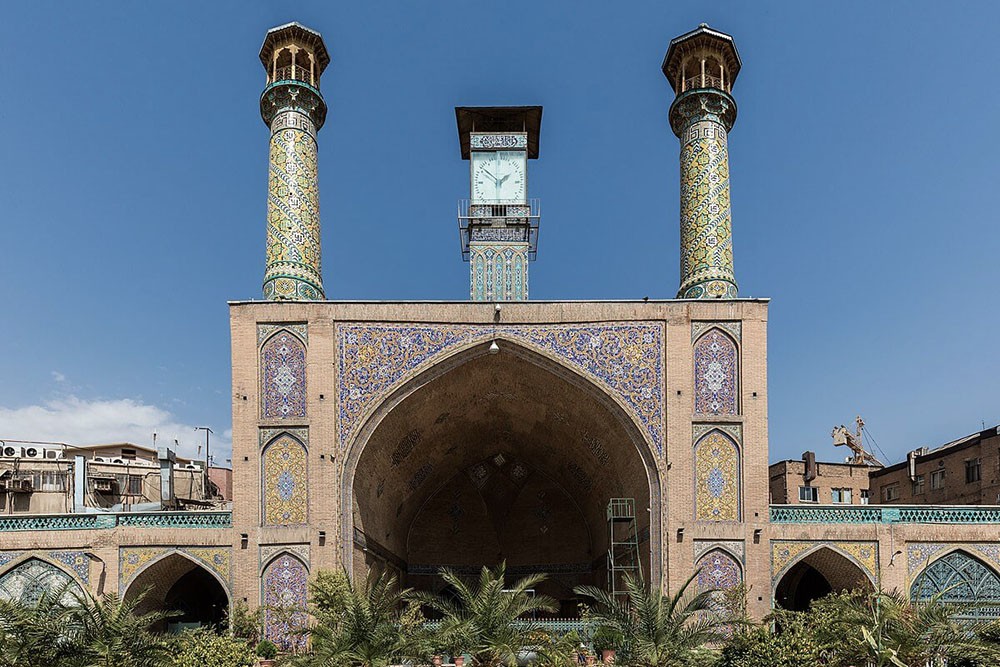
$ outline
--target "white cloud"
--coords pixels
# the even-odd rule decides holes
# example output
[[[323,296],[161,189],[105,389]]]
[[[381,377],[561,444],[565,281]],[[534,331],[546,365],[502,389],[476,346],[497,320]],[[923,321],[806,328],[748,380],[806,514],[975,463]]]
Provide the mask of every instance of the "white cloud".
[[[152,446],[152,434],[157,432],[157,445],[172,445],[175,439],[180,443],[178,454],[191,458],[198,456],[198,445],[204,444],[204,433],[195,431],[195,425],[180,422],[167,410],[132,399],[102,400],[87,400],[72,395],[35,405],[13,408],[0,407],[0,439],[11,439],[61,442],[74,445],[83,445],[119,442],[129,442],[146,446]],[[211,441],[213,460],[218,464],[225,465],[225,460],[231,457],[231,429],[222,433],[216,432]]]
[[[51,374],[55,382],[59,383],[63,383],[67,380],[66,376],[62,373],[58,371],[52,370]]]

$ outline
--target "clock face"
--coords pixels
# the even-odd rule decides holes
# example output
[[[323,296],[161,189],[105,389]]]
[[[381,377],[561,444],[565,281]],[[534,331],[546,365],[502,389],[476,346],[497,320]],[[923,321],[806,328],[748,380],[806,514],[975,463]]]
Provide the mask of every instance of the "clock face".
[[[523,202],[526,195],[526,154],[521,151],[498,151],[494,152],[472,152],[472,200],[482,202]]]

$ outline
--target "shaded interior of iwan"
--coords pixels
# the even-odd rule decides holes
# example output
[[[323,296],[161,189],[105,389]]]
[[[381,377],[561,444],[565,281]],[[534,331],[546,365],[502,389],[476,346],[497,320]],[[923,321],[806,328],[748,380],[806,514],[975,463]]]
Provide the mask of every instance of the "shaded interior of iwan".
[[[213,574],[187,557],[174,553],[152,564],[136,577],[124,595],[127,600],[142,596],[136,610],[139,614],[151,611],[164,611],[172,613],[171,617],[154,625],[153,630],[176,633],[188,628],[205,627],[221,627],[229,614],[229,598],[225,589]]]
[[[360,457],[354,478],[355,575],[364,575],[366,568],[392,569],[407,586],[440,591],[444,585],[437,573],[445,565],[467,574],[506,561],[509,579],[531,572],[546,572],[549,580],[537,590],[561,600],[560,615],[576,614],[573,587],[580,584],[606,585],[609,532],[606,510],[610,498],[635,499],[637,563],[649,577],[650,489],[645,465],[636,444],[637,432],[622,411],[588,381],[503,340],[499,354],[485,354],[485,348],[469,353],[464,362],[418,387],[390,411],[372,433]]]

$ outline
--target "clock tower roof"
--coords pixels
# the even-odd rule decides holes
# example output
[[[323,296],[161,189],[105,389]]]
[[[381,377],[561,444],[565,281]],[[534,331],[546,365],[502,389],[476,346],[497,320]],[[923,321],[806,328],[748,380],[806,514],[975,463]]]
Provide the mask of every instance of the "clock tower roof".
[[[462,159],[470,160],[470,133],[475,132],[527,132],[527,158],[536,159],[539,155],[539,141],[542,112],[542,106],[496,106],[492,107],[455,107]]]

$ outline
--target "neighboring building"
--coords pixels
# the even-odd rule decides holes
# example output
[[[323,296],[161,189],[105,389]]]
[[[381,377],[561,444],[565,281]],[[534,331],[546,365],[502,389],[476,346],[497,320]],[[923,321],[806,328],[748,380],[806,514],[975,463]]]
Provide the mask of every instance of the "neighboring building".
[[[810,451],[804,454],[802,460],[787,460],[774,463],[769,466],[770,488],[770,503],[775,504],[795,504],[800,503],[862,505],[869,504],[869,473],[876,468],[865,464],[817,462],[814,453]]]
[[[887,504],[927,504],[992,505],[1000,504],[1000,426],[979,431],[934,449],[921,448],[908,453],[906,461],[873,472],[871,476],[871,489],[879,496],[877,502]]]
[[[667,118],[680,143],[681,279],[675,300],[528,302],[528,262],[535,258],[540,208],[526,191],[528,161],[539,156],[541,107],[463,107],[456,110],[461,155],[470,162],[470,198],[458,203],[462,251],[469,264],[469,302],[336,302],[323,300],[316,141],[327,114],[319,83],[330,58],[320,34],[294,23],[269,30],[259,56],[268,77],[259,105],[270,134],[264,301],[231,302],[233,429],[232,511],[70,513],[59,474],[81,474],[78,462],[40,460],[39,503],[60,515],[0,517],[0,596],[66,584],[130,596],[148,589],[139,611],[180,606],[183,623],[219,623],[236,600],[264,609],[265,635],[287,648],[300,641],[294,630],[305,625],[309,578],[319,570],[344,568],[356,579],[373,570],[392,570],[407,587],[441,591],[440,566],[466,573],[506,560],[511,576],[537,571],[550,576],[538,589],[558,599],[565,615],[576,614],[574,586],[588,582],[618,591],[627,572],[674,591],[696,571],[699,587],[728,588],[747,584],[749,614],[762,619],[775,605],[798,609],[831,590],[880,587],[983,603],[984,614],[999,615],[998,509],[861,505],[865,473],[854,466],[784,462],[771,470],[777,496],[789,501],[801,486],[817,486],[816,503],[768,504],[767,299],[738,298],[733,268],[727,136],[737,117],[732,88],[742,65],[731,37],[703,25],[671,41],[661,67],[676,95]],[[88,460],[88,469],[151,499],[140,447],[117,445]],[[159,455],[161,489],[189,471]],[[982,473],[995,483],[995,460],[978,450]],[[399,137],[406,150],[417,150],[422,134]],[[850,489],[851,499],[834,505],[833,489]]]
[[[188,505],[211,505],[226,497],[214,486],[206,497],[205,476],[202,463],[175,456],[171,463],[170,482],[173,498],[164,503],[162,466],[156,450],[132,443],[74,446],[57,443],[39,443],[4,440],[0,442],[0,511],[4,514],[47,514],[93,510],[129,511],[134,508],[182,508]],[[228,480],[228,491],[231,499],[231,471],[210,473],[224,483]],[[76,466],[82,466],[83,472],[79,478],[76,474]]]

